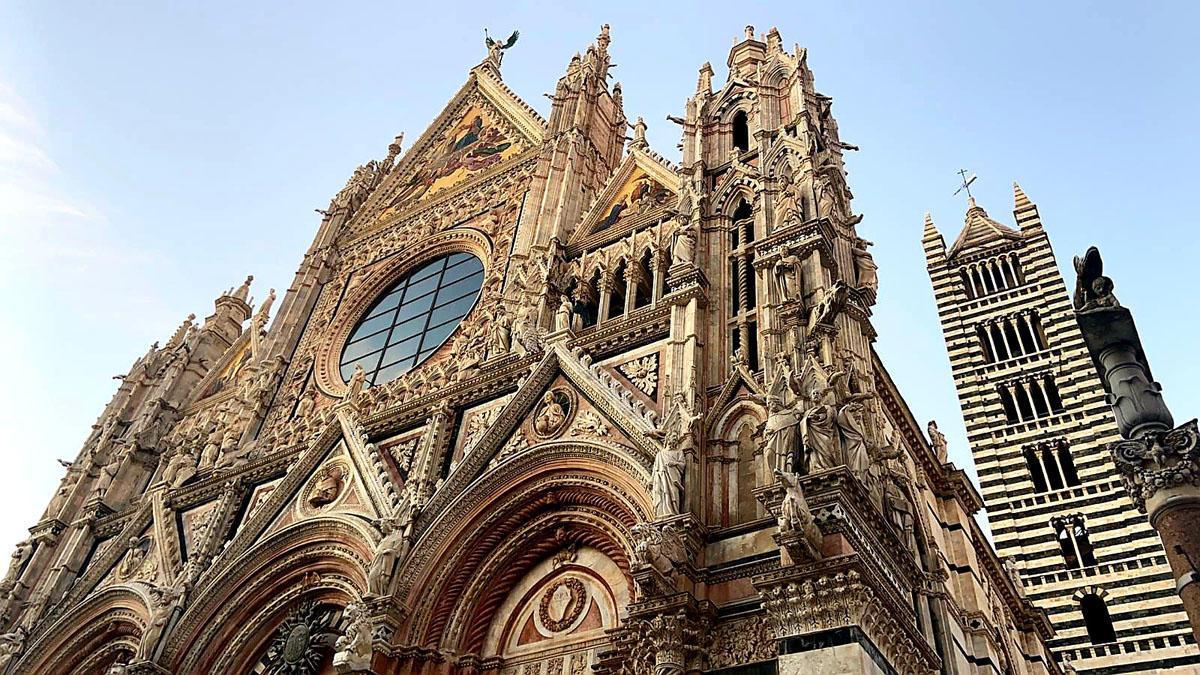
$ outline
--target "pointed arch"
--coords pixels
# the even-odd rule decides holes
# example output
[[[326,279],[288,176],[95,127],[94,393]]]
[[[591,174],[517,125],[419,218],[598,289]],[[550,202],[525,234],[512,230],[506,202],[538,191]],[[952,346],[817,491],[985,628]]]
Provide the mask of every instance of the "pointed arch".
[[[396,576],[400,581],[394,592],[411,611],[410,618],[397,634],[398,648],[450,650],[459,654],[480,654],[502,604],[528,571],[570,545],[599,551],[622,571],[625,586],[618,595],[634,597],[629,567],[633,548],[630,529],[654,517],[648,489],[649,476],[645,467],[624,448],[607,442],[576,439],[564,439],[537,444],[506,461],[455,499],[417,539],[414,557],[406,560]]]
[[[313,601],[343,607],[367,591],[367,564],[379,535],[360,517],[340,514],[306,520],[290,526],[252,547],[219,574],[207,578],[195,589],[168,642],[160,660],[175,672],[248,672],[286,616],[302,602]]]
[[[33,675],[55,675],[59,673],[102,673],[115,662],[127,662],[135,654],[142,634],[149,620],[151,601],[143,584],[113,586],[97,593],[58,619],[48,630],[27,646],[24,652],[25,659],[17,664],[13,671]]]

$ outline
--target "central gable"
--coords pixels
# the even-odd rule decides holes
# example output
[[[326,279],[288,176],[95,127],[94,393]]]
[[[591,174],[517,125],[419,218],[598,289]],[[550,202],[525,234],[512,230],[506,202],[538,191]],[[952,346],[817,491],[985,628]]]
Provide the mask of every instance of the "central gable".
[[[375,206],[379,220],[384,220],[486,175],[492,175],[497,167],[506,161],[540,145],[545,124],[537,114],[502,84],[487,74],[476,71],[404,157],[388,179]]]

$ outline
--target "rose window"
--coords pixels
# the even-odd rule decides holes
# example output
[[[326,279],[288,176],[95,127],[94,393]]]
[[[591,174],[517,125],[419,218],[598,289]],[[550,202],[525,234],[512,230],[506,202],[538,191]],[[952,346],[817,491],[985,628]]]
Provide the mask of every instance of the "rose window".
[[[484,271],[482,261],[468,253],[456,253],[440,257],[418,268],[401,278],[376,301],[356,326],[342,352],[339,367],[342,378],[348,381],[358,364],[366,371],[366,385],[381,384],[394,380],[425,360],[445,342],[477,301],[483,283]]]

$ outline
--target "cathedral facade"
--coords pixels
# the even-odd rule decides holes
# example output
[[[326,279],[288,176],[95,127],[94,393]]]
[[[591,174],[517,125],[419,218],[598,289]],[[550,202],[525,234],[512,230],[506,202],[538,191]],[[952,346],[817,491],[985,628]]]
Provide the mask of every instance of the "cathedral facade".
[[[500,62],[518,37],[488,41],[488,54],[420,138],[360,167],[332,201],[289,289],[253,302],[250,279],[220,296],[207,319],[187,322],[133,364],[27,541],[14,551],[0,602],[0,670],[7,673],[533,674],[1060,673],[1050,651],[1051,625],[974,523],[983,501],[962,472],[946,461],[944,441],[926,438],[873,348],[877,272],[852,207],[831,100],[816,91],[804,49],[786,50],[777,31],[747,34],[730,50],[724,85],[706,63],[681,116],[683,162],[676,166],[649,148],[642,119],[628,123],[619,84],[610,84],[608,26],[583,53],[569,60],[546,120],[503,84]]]
[[[923,244],[953,371],[997,551],[1017,569],[1033,603],[1047,612],[1057,632],[1051,647],[1083,672],[1200,672],[1200,655],[1160,538],[1132,500],[1115,467],[1107,445],[1121,438],[1103,386],[1095,371],[1036,205],[1014,184],[1014,229],[993,219],[971,198],[963,229],[949,248],[930,217],[926,219]]]

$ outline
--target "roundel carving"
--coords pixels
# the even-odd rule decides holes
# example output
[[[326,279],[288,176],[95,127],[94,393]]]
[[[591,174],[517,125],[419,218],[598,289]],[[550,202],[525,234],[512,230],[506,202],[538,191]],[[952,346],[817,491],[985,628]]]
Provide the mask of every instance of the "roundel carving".
[[[531,434],[540,440],[548,440],[559,436],[568,426],[574,417],[577,407],[576,396],[573,390],[563,387],[555,387],[545,392],[535,409],[534,414],[529,423]]]
[[[573,625],[582,613],[587,601],[587,593],[583,582],[576,578],[571,577],[560,581],[546,588],[539,604],[539,618],[543,626],[551,632],[558,633],[566,630]]]
[[[330,323],[327,334],[319,338],[314,370],[316,384],[326,394],[339,397],[348,392],[347,381],[356,364],[368,372],[367,384],[383,384],[418,366],[448,340],[478,298],[491,256],[491,244],[479,231],[462,228],[449,231],[432,237],[411,252],[403,251],[364,270],[364,281],[350,291]]]

